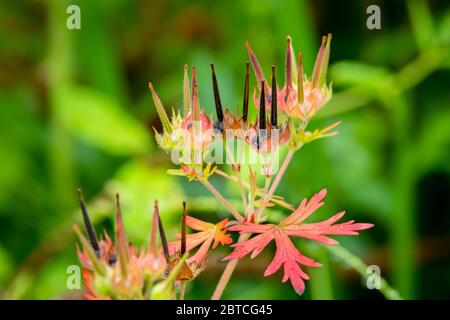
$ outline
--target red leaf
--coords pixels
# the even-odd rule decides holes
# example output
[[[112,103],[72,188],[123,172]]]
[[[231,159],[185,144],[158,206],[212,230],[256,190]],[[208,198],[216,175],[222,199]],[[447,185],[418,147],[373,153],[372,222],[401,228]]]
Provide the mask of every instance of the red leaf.
[[[214,249],[220,242],[222,246],[232,242],[230,235],[226,233],[225,227],[229,219],[225,219],[216,224],[205,222],[190,216],[186,216],[186,223],[191,229],[199,231],[199,232],[186,235],[186,251],[189,252],[199,246],[201,247],[188,260],[195,263],[197,266],[202,265],[205,261],[210,248]],[[169,251],[171,255],[181,250],[181,241],[176,241],[169,243]],[[176,236],[180,238],[180,235]]]
[[[252,259],[258,255],[273,239],[276,244],[276,252],[273,259],[264,272],[264,276],[269,276],[277,271],[283,266],[284,274],[282,282],[290,281],[295,291],[300,295],[303,293],[305,287],[304,280],[308,280],[309,276],[299,267],[302,266],[317,267],[321,265],[312,259],[305,256],[298,251],[292,242],[289,237],[293,236],[305,238],[330,245],[335,245],[339,242],[326,236],[329,235],[358,235],[357,231],[367,229],[373,227],[373,224],[363,223],[354,223],[354,221],[350,221],[338,224],[333,224],[344,216],[343,211],[324,221],[306,224],[301,223],[323,205],[322,199],[326,196],[327,191],[324,189],[317,194],[313,196],[309,202],[305,198],[297,209],[289,216],[278,225],[272,224],[257,224],[246,222],[229,227],[228,230],[233,231],[238,231],[242,234],[247,233],[252,233],[259,234],[246,241],[232,245],[236,249],[224,260],[240,259],[250,253]]]

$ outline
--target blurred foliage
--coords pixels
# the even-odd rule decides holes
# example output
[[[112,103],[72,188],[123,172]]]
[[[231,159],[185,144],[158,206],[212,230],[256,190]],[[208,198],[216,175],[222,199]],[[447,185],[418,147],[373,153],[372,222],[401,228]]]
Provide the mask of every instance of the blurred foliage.
[[[377,227],[356,238],[341,241],[367,263],[379,265],[384,276],[407,298],[450,298],[450,292],[450,107],[450,7],[445,0],[367,1],[308,1],[304,0],[190,1],[73,0],[81,9],[81,30],[66,30],[68,0],[14,1],[0,2],[0,294],[7,298],[78,298],[80,293],[66,289],[67,267],[77,263],[72,223],[80,221],[75,189],[78,185],[84,189],[98,231],[111,228],[113,212],[112,194],[121,193],[125,223],[131,240],[140,243],[148,241],[152,202],[158,198],[162,217],[172,237],[178,227],[182,199],[186,199],[195,215],[212,222],[226,215],[223,208],[200,186],[166,174],[171,165],[169,156],[155,148],[152,126],[161,129],[146,85],[150,80],[154,83],[166,106],[182,107],[183,64],[197,65],[201,103],[209,113],[213,112],[213,96],[208,63],[215,62],[224,103],[232,109],[241,104],[246,56],[245,39],[250,41],[265,70],[272,64],[283,66],[285,37],[291,34],[295,49],[303,52],[305,68],[309,74],[322,33],[333,32],[330,78],[334,85],[334,97],[312,125],[318,127],[342,120],[338,137],[306,146],[295,158],[278,192],[294,205],[325,186],[329,189],[326,206],[319,212],[325,216],[345,208],[349,217],[375,223]],[[327,251],[299,242],[316,258],[325,263],[324,268],[315,272],[303,298],[382,298],[378,292],[365,289],[358,275]],[[270,256],[261,255],[252,263],[241,262],[223,298],[297,299],[296,295],[276,277],[263,278],[263,268]],[[187,291],[188,298],[209,298],[224,266],[219,260],[228,249],[210,257],[210,267]],[[366,29],[366,7],[375,3],[381,7],[382,30]],[[238,192],[232,184],[222,184],[217,187],[232,199]],[[271,210],[271,218],[276,219],[283,212]],[[280,66],[278,78],[283,79]]]

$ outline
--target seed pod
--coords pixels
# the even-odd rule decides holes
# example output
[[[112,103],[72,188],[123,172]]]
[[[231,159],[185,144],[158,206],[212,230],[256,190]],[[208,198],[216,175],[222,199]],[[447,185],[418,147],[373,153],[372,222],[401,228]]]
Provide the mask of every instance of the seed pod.
[[[97,257],[99,257],[100,253],[100,250],[97,238],[93,227],[86,207],[81,189],[78,189],[78,193],[80,206],[82,213],[84,222],[88,235],[91,245]]]
[[[246,123],[248,119],[248,115],[249,99],[249,66],[250,64],[247,60],[246,67],[245,81],[244,88],[244,92],[243,111],[243,122]]]
[[[266,123],[265,96],[265,81],[261,81],[261,94],[260,99],[259,118],[259,129],[263,130],[266,129]]]
[[[277,88],[275,70],[275,66],[272,66],[272,88],[271,107],[271,126],[275,128],[276,126],[277,128]]]
[[[217,119],[219,122],[223,122],[224,115],[223,114],[222,106],[221,102],[219,89],[216,75],[215,73],[214,64],[211,64],[212,80],[213,84],[213,88],[215,104]]]

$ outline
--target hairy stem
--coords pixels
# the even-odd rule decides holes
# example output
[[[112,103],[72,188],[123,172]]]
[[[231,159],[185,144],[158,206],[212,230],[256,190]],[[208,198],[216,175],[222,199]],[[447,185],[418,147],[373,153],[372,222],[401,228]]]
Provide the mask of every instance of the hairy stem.
[[[417,291],[417,280],[415,265],[417,240],[416,238],[417,210],[414,205],[414,187],[417,183],[417,163],[412,159],[416,159],[415,150],[415,146],[410,133],[413,126],[412,113],[409,107],[411,105],[408,95],[404,95],[391,99],[389,103],[392,107],[391,117],[394,129],[392,133],[394,146],[393,153],[391,186],[393,203],[390,228],[392,243],[390,253],[392,265],[393,282],[395,286],[406,299],[414,299]]]
[[[180,291],[180,295],[179,300],[185,300],[185,295],[186,285],[186,281],[181,281]]]
[[[289,150],[283,162],[283,163],[274,180],[268,191],[264,195],[262,200],[263,204],[268,202],[272,197],[278,186],[288,167],[290,162],[291,161],[296,150],[292,149],[289,149]],[[257,210],[256,216],[260,217],[264,213],[265,207],[262,207]]]
[[[246,213],[248,205],[246,197],[246,192],[243,183],[241,175],[241,172],[239,171],[236,176],[236,177],[238,181],[240,191],[242,200],[242,202],[244,209],[244,216]]]
[[[244,211],[244,216],[245,214],[248,206],[246,197],[246,193],[244,188],[240,169],[238,168],[238,164],[235,160],[234,155],[229,148],[227,143],[226,148],[227,159],[232,159],[232,165],[233,171],[237,174],[233,177],[235,177],[238,183],[240,191],[242,203]],[[240,164],[240,159],[239,162]]]
[[[238,184],[241,183],[242,187],[248,190],[250,189],[250,185],[246,182],[241,179],[239,183],[239,179],[236,176],[227,174],[219,169],[218,168],[215,172],[215,173],[222,177],[223,177],[233,182]],[[291,205],[283,201],[283,198],[272,195],[272,198],[267,201],[273,202],[273,203],[292,211],[294,207]],[[261,196],[264,194],[261,189],[257,191],[257,196]]]
[[[198,180],[218,199],[218,200],[226,207],[235,218],[237,221],[242,222],[243,221],[243,217],[237,211],[220,193],[209,181],[205,179]]]
[[[289,149],[289,150],[280,169],[277,174],[268,192],[263,199],[267,199],[264,201],[266,201],[272,197],[278,186],[281,180],[287,169],[289,164],[292,159],[295,152],[295,150],[293,149]]]
[[[212,296],[212,300],[219,300],[233,273],[239,261],[237,258],[228,262],[216,288]],[[285,172],[295,152],[296,151],[290,148],[287,154],[281,167],[267,193],[263,197],[263,203],[265,203],[270,199],[271,199]],[[239,237],[238,242],[246,241],[250,236],[250,234],[246,234]],[[265,207],[261,207],[254,216],[258,216],[257,217],[261,216],[264,211]],[[268,183],[266,183],[265,191],[267,191]],[[265,181],[270,183],[270,178]]]
[[[271,176],[266,176],[265,179],[265,183],[264,188],[262,194],[263,196],[262,201],[262,205],[266,204],[269,201],[265,199],[265,195],[266,195],[269,189],[271,181]],[[263,211],[264,213],[264,207],[262,207],[257,210],[256,209],[255,218],[255,223],[259,223],[261,220]]]
[[[239,261],[239,259],[235,259],[228,262],[223,272],[217,285],[211,298],[211,300],[218,300],[222,297],[223,292],[227,285]],[[240,242],[246,241],[250,236],[250,234],[241,234],[238,240],[238,244]]]

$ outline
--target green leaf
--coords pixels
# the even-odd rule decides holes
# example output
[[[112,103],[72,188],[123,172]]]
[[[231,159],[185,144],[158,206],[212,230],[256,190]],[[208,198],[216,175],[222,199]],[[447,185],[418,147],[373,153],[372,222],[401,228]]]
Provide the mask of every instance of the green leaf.
[[[446,45],[450,44],[450,10],[447,10],[444,14],[439,24],[436,37],[438,42],[444,45]]]
[[[426,120],[423,125],[423,131],[417,143],[417,153],[421,160],[420,163],[423,171],[430,170],[434,167],[450,168],[448,165],[448,157],[450,154],[448,146],[450,145],[450,128],[449,124],[450,114],[450,110],[441,110],[443,111],[436,112],[426,118]]]
[[[13,270],[13,266],[10,255],[9,254],[4,247],[0,244],[0,287]]]
[[[433,20],[429,6],[425,0],[410,0],[406,2],[412,29],[417,43],[418,47],[422,50],[426,49],[428,45],[432,42],[435,34],[434,31]]]
[[[90,89],[75,86],[71,86],[60,89],[57,94],[57,106],[56,111],[65,128],[73,135],[79,138],[88,144],[112,154],[119,155],[124,155],[141,154],[147,152],[151,148],[152,144],[149,133],[144,126],[130,115],[110,97]]]

